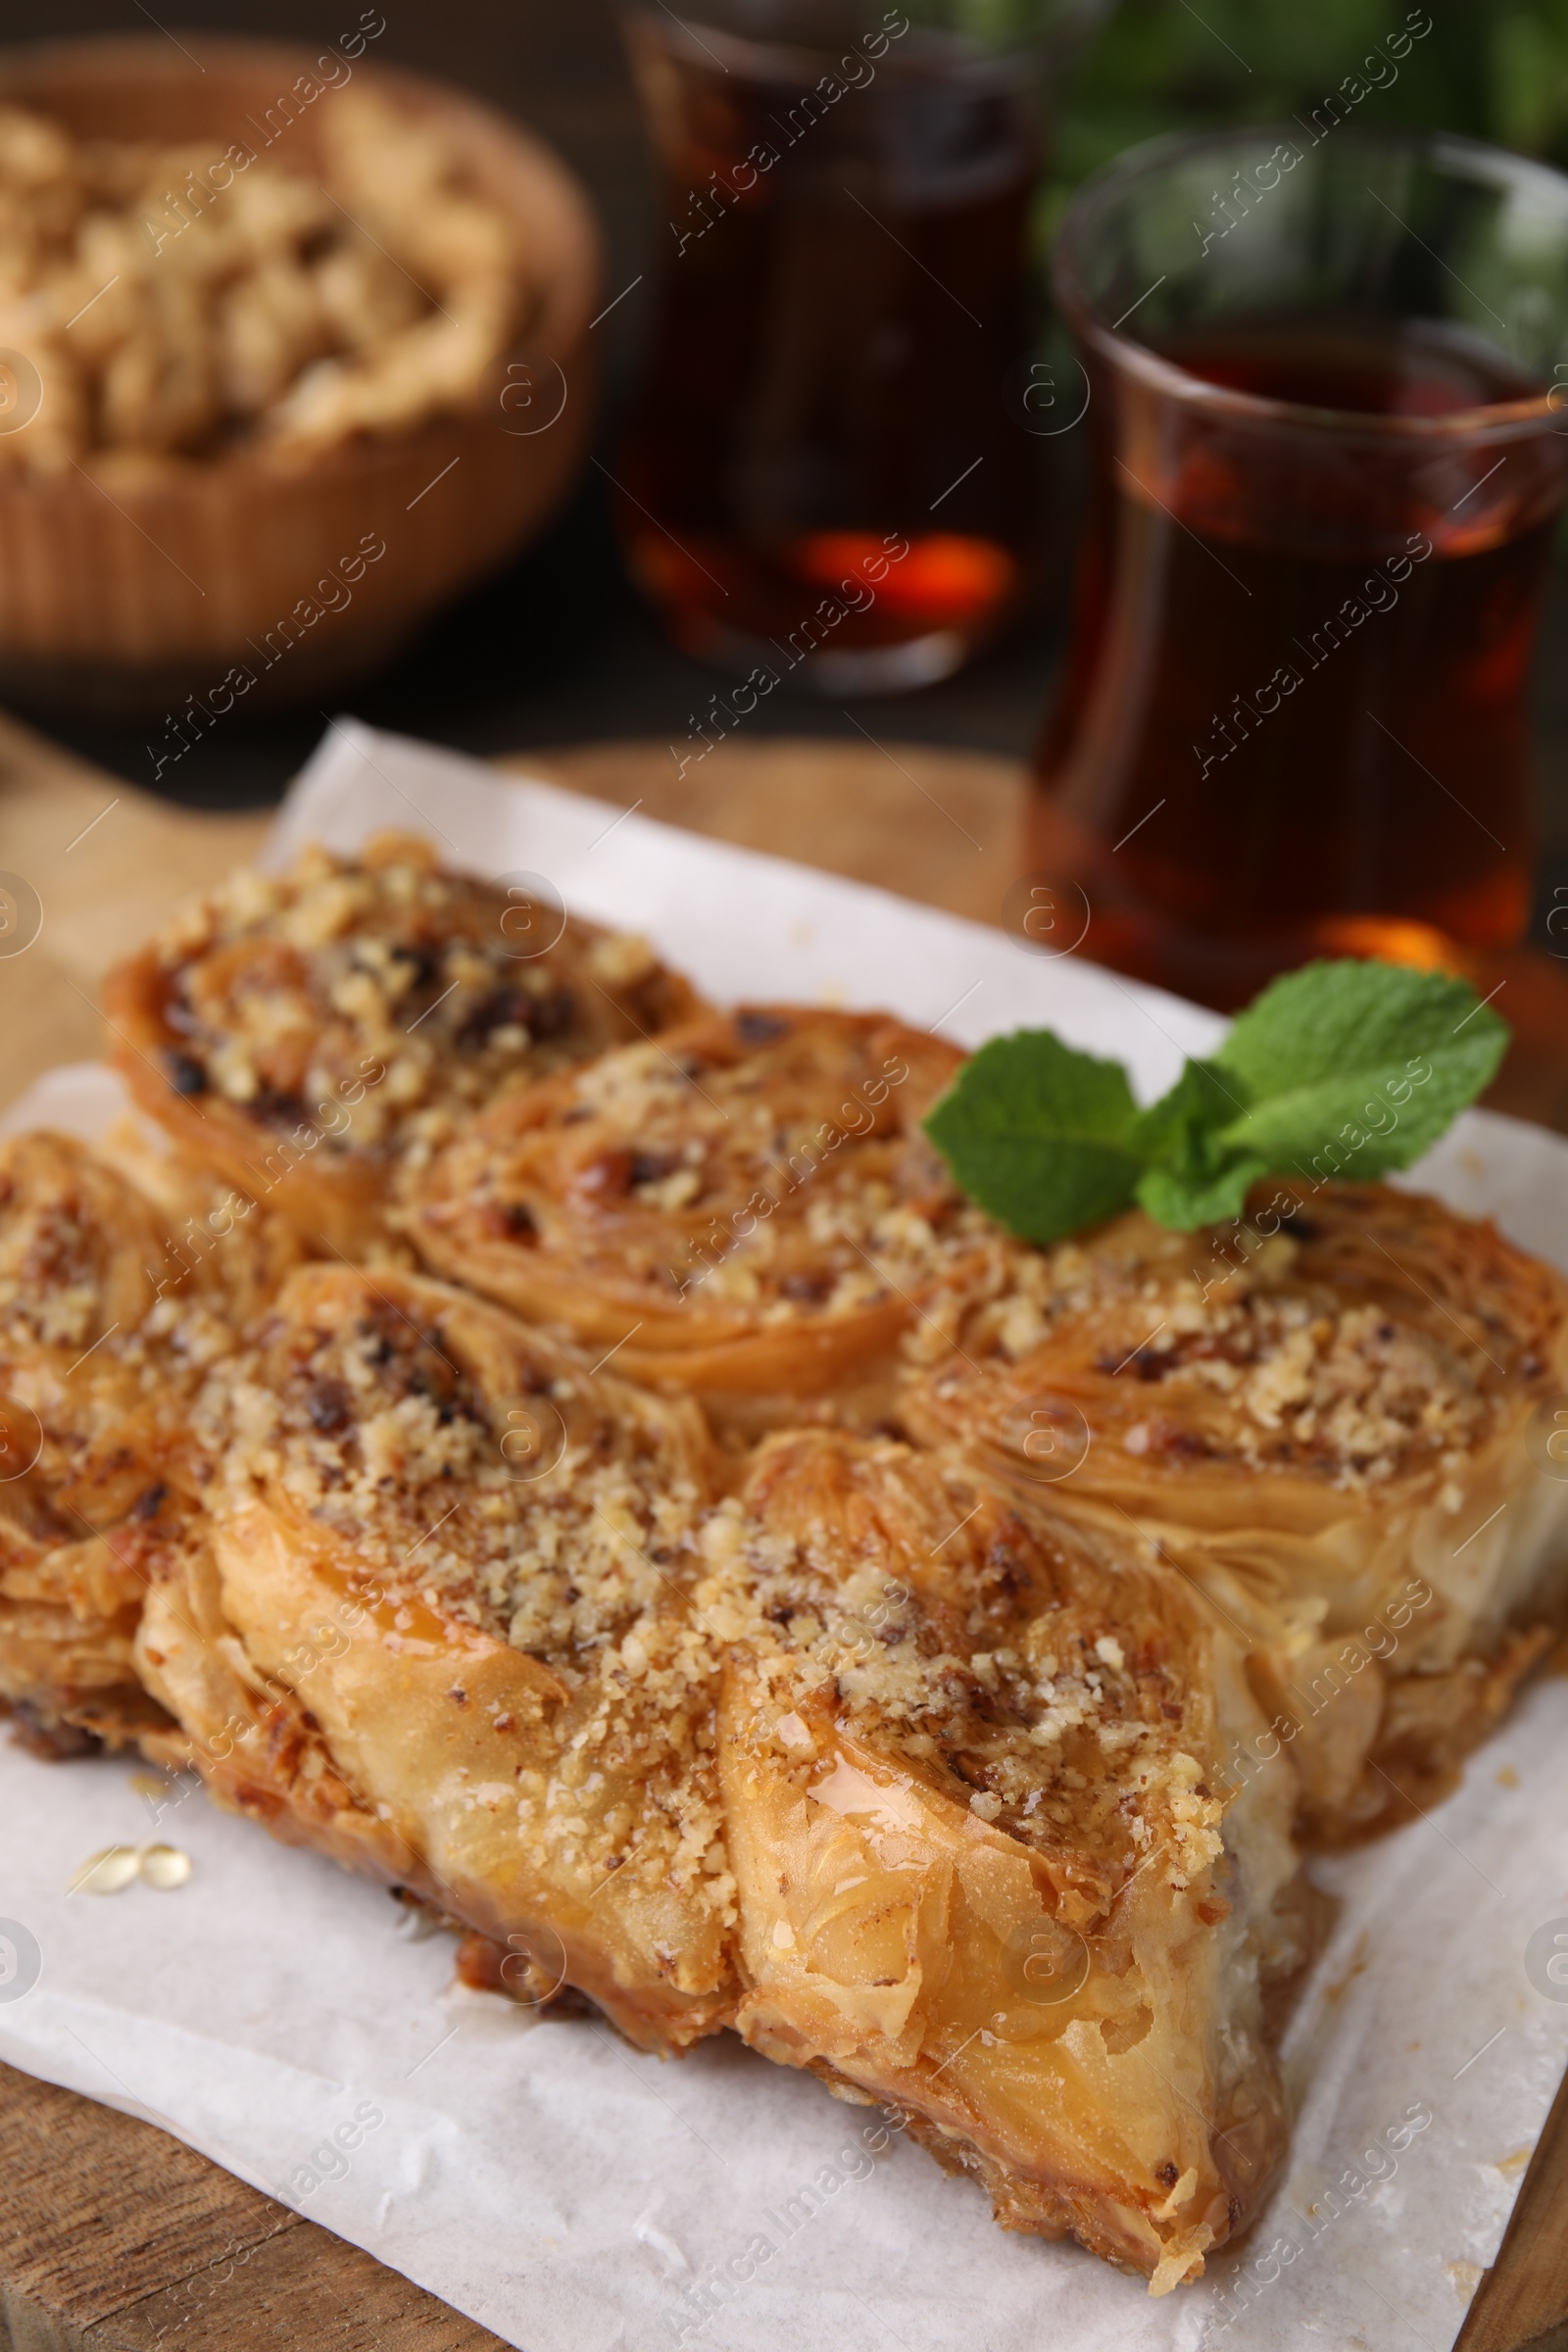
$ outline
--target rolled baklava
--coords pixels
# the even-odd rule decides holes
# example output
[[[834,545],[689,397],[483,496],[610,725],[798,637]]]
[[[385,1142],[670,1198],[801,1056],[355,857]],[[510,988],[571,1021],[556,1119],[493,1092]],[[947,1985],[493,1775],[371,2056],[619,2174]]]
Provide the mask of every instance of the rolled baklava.
[[[1014,1502],[968,1465],[833,1432],[780,1436],[764,1448],[745,1494],[722,1506],[704,1533],[711,1568],[697,1602],[726,1642],[718,1728],[721,1785],[739,1915],[740,2033],[768,2057],[815,2072],[843,2096],[893,2106],[944,2166],[978,2178],[1004,2227],[1078,2240],[1164,2290],[1186,2278],[1255,2211],[1284,2145],[1284,2114],[1265,2015],[1307,1953],[1284,1774],[1224,1788],[1226,1754],[1263,1728],[1237,1643],[1186,1586],[1128,1544]]]
[[[1007,2226],[1080,2239],[1165,2288],[1186,2277],[1253,2211],[1282,2144],[1278,2082],[1264,2028],[1265,1996],[1303,1957],[1285,1776],[1222,1791],[1227,1746],[1262,1725],[1234,1642],[1183,1581],[1124,1541],[1052,1519],[963,1463],[832,1431],[777,1438],[728,1497],[698,1406],[634,1389],[502,1309],[426,1280],[313,1265],[292,1276],[253,1356],[223,1370],[228,1459],[201,1527],[154,1580],[137,1645],[146,1686],[178,1720],[215,1793],[273,1830],[410,1892],[481,1938],[537,1997],[566,1985],[589,1997],[641,2046],[675,2051],[727,2025],[771,2058],[814,2070],[845,2097],[893,2102],[944,2162],[978,2175]]]
[[[35,1741],[63,1752],[94,1736],[118,1744],[162,1721],[132,1670],[132,1642],[151,1565],[196,1507],[209,1467],[192,1422],[200,1388],[300,1254],[291,1235],[248,1201],[170,1176],[157,1201],[109,1162],[69,1138],[38,1132],[0,1146],[0,1691]]]
[[[180,1723],[214,1793],[292,1842],[313,1845],[415,1894],[526,1965],[585,1991],[637,2043],[675,2048],[723,2022],[733,2005],[728,1882],[712,1734],[712,1650],[689,1603],[698,1526],[711,1500],[710,1443],[699,1410],[587,1372],[580,1358],[493,1306],[421,1279],[316,1264],[290,1278],[255,1356],[229,1369],[224,1407],[226,1461],[203,1526],[153,1586],[136,1651],[145,1685]]]
[[[746,1398],[809,1399],[889,1364],[900,1334],[918,1314],[936,1263],[959,1258],[985,1221],[957,1194],[919,1124],[962,1059],[953,1047],[885,1016],[760,1005],[692,1022],[657,1041],[621,1049],[491,1106],[437,1157],[414,1188],[407,1231],[433,1268],[613,1356],[625,1377],[703,1394],[720,1410]]]
[[[308,848],[284,875],[243,872],[187,910],[108,978],[105,1001],[117,1063],[135,1099],[190,1159],[281,1212],[311,1241],[356,1259],[391,1240],[386,1214],[397,1171],[419,1166],[474,1108],[513,1089],[688,1016],[697,1000],[641,941],[566,917],[536,882],[514,887],[443,870],[426,841],[386,833],[354,860]]]
[[[1267,1183],[1253,1194],[1246,1221],[1186,1236],[1134,1213],[1048,1251],[999,1244],[986,1286],[972,1286],[953,1323],[954,1345],[922,1333],[901,1412],[922,1442],[957,1445],[1025,1491],[1151,1536],[1255,1650],[1254,1679],[1271,1720],[1266,1751],[1292,1750],[1311,1826],[1331,1836],[1369,1826],[1409,1797],[1424,1802],[1499,1714],[1560,1616],[1568,1565],[1568,1486],[1541,1440],[1568,1382],[1568,1285],[1550,1268],[1434,1200],[1384,1185]]]

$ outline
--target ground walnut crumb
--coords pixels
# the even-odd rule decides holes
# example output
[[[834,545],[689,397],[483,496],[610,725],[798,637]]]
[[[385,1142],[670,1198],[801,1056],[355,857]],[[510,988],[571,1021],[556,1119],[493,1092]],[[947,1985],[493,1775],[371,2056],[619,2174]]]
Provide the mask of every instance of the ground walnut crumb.
[[[1191,1235],[1167,1233],[1138,1213],[1049,1250],[999,1240],[986,1286],[966,1285],[940,1331],[937,1309],[905,1346],[916,1418],[1019,1452],[1031,1434],[1030,1406],[1081,1396],[1098,1444],[1158,1471],[1205,1461],[1303,1472],[1351,1491],[1371,1491],[1406,1474],[1437,1476],[1488,1439],[1521,1380],[1538,1378],[1546,1355],[1535,1333],[1539,1305],[1507,1246],[1433,1204],[1378,1188],[1329,1187],[1294,1222],[1298,1230],[1262,1234],[1247,1224]],[[1455,1272],[1453,1253],[1463,1243],[1478,1261]]]
[[[356,861],[309,847],[280,877],[244,871],[172,922],[158,939],[166,1074],[177,1095],[216,1095],[280,1134],[308,1127],[328,1158],[352,1152],[427,1159],[467,1114],[499,1095],[664,1023],[687,1000],[641,938],[604,934],[503,887],[442,869],[428,844],[413,836],[380,835]]]
[[[1144,1851],[1164,1850],[1174,1885],[1187,1886],[1219,1858],[1221,1809],[1192,1749],[1210,1737],[1204,1701],[1185,1688],[1186,1618],[1159,1582],[1102,1564],[1075,1535],[1025,1517],[969,1472],[901,1446],[824,1435],[780,1437],[764,1448],[747,1494],[727,1498],[703,1523],[694,1608],[717,1642],[745,1649],[766,1693],[775,1762],[808,1788],[819,1775],[828,1721],[943,1787],[974,1816],[1048,1853],[1071,1851],[1109,1903]]]

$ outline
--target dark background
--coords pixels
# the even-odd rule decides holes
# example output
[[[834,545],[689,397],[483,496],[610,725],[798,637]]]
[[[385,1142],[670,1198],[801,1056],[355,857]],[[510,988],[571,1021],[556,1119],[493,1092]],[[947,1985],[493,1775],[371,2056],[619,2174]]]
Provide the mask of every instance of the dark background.
[[[612,737],[687,741],[689,719],[727,679],[672,649],[623,577],[609,520],[603,479],[591,467],[565,513],[505,577],[456,607],[385,676],[347,698],[364,720],[482,754]],[[524,122],[559,149],[591,190],[606,237],[606,302],[654,263],[654,178],[610,0],[379,0],[388,27],[366,55],[455,81]],[[917,738],[1024,754],[1032,743],[1058,634],[1046,613],[1036,613],[982,663],[937,688],[861,707],[880,739]],[[168,795],[192,805],[234,808],[275,799],[322,732],[317,710],[243,725],[193,748],[165,778]],[[150,0],[157,19],[201,57],[201,29],[319,43],[356,24],[362,0]],[[134,0],[51,0],[47,7],[0,4],[0,40],[157,29]],[[595,445],[611,464],[646,326],[649,278],[597,330],[609,338],[606,401]],[[106,767],[151,789],[153,771],[142,730],[76,724],[56,710],[40,723]],[[749,732],[853,735],[841,706],[780,692],[760,707]]]
[[[507,575],[455,608],[385,675],[349,698],[364,719],[481,754],[607,738],[685,741],[689,718],[724,679],[670,648],[621,572],[598,472],[593,471],[547,534]],[[1331,91],[1370,42],[1404,20],[1403,0],[1206,0],[1200,17],[1177,0],[1123,0],[1092,41],[1061,100],[1053,172],[1041,200],[1041,252],[1072,181],[1132,139],[1177,124],[1284,116]],[[607,236],[607,301],[657,259],[654,181],[610,0],[378,0],[388,24],[372,56],[457,82],[522,121],[558,147],[591,190]],[[1392,118],[1426,120],[1568,161],[1568,0],[1432,0],[1433,26],[1398,87],[1380,100]],[[1004,641],[958,677],[924,691],[853,707],[883,741],[904,737],[1026,757],[1050,692],[1066,593],[1061,532],[1041,601]],[[354,24],[358,0],[0,0],[0,42],[168,27],[199,56],[203,29],[320,43]],[[320,734],[313,710],[246,725],[235,722],[182,758],[169,783],[191,805],[237,808],[275,799]],[[1537,664],[1543,816],[1539,917],[1568,877],[1568,686],[1559,653],[1568,635],[1568,576],[1559,568]],[[611,463],[646,326],[649,277],[604,322],[609,372],[597,446]],[[143,730],[96,728],[56,712],[45,721],[55,735],[131,782],[152,785]],[[758,707],[752,732],[851,736],[854,722],[842,706],[781,691]],[[1072,452],[1057,494],[1071,496]]]

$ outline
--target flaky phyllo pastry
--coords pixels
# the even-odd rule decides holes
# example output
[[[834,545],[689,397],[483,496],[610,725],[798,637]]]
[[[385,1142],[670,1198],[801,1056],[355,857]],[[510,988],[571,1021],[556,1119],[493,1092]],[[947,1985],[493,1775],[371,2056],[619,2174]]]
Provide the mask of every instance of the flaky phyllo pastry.
[[[636,1391],[492,1307],[428,1282],[317,1266],[292,1277],[256,1357],[227,1364],[208,1391],[206,1442],[226,1458],[205,1529],[158,1572],[138,1642],[146,1686],[192,1735],[195,1757],[220,1794],[278,1830],[410,1888],[495,1942],[542,1922],[563,1975],[645,2047],[676,2048],[728,2024],[776,2060],[812,2068],[848,2095],[898,2101],[945,2163],[975,2171],[1014,2226],[1083,2240],[1172,2284],[1250,2212],[1279,2148],[1280,2098],[1262,2026],[1265,1988],[1299,1960],[1284,1782],[1247,1792],[1227,1813],[1215,1792],[1227,1745],[1263,1728],[1236,1645],[1176,1576],[1026,1507],[956,1460],[825,1432],[775,1439],[736,1495],[716,1497],[713,1456],[696,1406]]]
[[[694,1008],[693,992],[662,968],[642,941],[578,921],[526,888],[443,872],[422,839],[384,833],[355,861],[311,848],[281,876],[242,871],[110,975],[105,993],[115,1060],[137,1102],[193,1163],[264,1200],[312,1241],[356,1257],[389,1239],[386,1215],[396,1175],[416,1170],[469,1113],[513,1088],[660,1029]]]
[[[131,1668],[131,1646],[150,1566],[195,1506],[209,1469],[190,1426],[190,1403],[214,1364],[229,1351],[299,1253],[286,1230],[255,1208],[166,1171],[162,1198],[156,1200],[118,1168],[72,1140],[40,1132],[0,1146],[0,1693],[39,1742],[65,1751],[88,1733],[118,1744],[160,1721]]]
[[[1568,1384],[1568,1288],[1554,1271],[1432,1200],[1382,1185],[1278,1186],[1256,1191],[1246,1226],[1188,1235],[1165,1231],[1138,1211],[1051,1250],[1000,1249],[988,1279],[952,1298],[944,1340],[925,1339],[902,1402],[907,1424],[924,1442],[958,1443],[1008,1480],[1057,1494],[1065,1509],[1150,1536],[1252,1647],[1252,1681],[1274,1726],[1262,1749],[1238,1760],[1246,1771],[1292,1745],[1304,1807],[1320,1831],[1358,1831],[1405,1797],[1427,1798],[1504,1708],[1520,1676],[1547,1645],[1568,1570],[1568,1481],[1542,1474],[1529,1445],[1533,1428]]]
[[[1543,1442],[1568,1383],[1568,1284],[1483,1226],[1381,1184],[1262,1184],[1233,1224],[1177,1234],[1136,1210],[1045,1248],[1012,1237],[964,1196],[923,1126],[965,1057],[890,1017],[771,1004],[710,1014],[642,943],[567,922],[540,897],[443,873],[420,845],[386,838],[356,862],[311,852],[282,879],[240,878],[116,975],[111,1005],[122,1068],[177,1152],[140,1179],[54,1138],[24,1138],[0,1165],[0,1384],[8,1447],[37,1430],[37,1460],[0,1487],[0,1692],[59,1739],[76,1728],[191,1761],[222,1803],[384,1883],[463,1932],[465,1977],[557,2010],[590,2001],[640,2048],[674,2054],[723,2028],[849,2099],[885,2103],[949,2170],[974,2175],[1005,2227],[1079,2241],[1166,2289],[1253,2216],[1286,2148],[1275,2038],[1319,1915],[1300,1852],[1383,1825],[1445,1787],[1561,1622],[1568,1491]],[[220,1209],[186,1218],[172,1284],[169,1224],[216,1177]]]
[[[1263,1728],[1237,1644],[1175,1575],[1003,1493],[961,1460],[815,1432],[770,1440],[744,1489],[706,1528],[702,1615],[725,1647],[718,1715],[720,1781],[738,1913],[739,2031],[770,2058],[812,2069],[841,2093],[893,2104],[946,2168],[977,2176],[1005,2227],[1079,2240],[1167,2288],[1253,2213],[1282,2148],[1283,2107],[1264,2022],[1267,1997],[1303,1960],[1287,1788],[1261,1780],[1225,1804],[1220,1793],[1226,1754]]]
[[[558,1324],[594,1348],[613,1347],[622,1373],[728,1402],[739,1396],[815,1396],[886,1365],[936,1273],[973,1253],[977,1223],[919,1126],[962,1059],[953,1047],[890,1019],[786,1006],[757,1006],[685,1024],[652,1044],[634,1045],[492,1106],[413,1181],[408,1232],[431,1265],[532,1317]]]
[[[204,1437],[225,1459],[205,1526],[148,1599],[137,1655],[146,1686],[191,1733],[196,1760],[220,1795],[276,1830],[417,1893],[505,1948],[511,1931],[545,1922],[564,1975],[643,2045],[679,2047],[723,2021],[731,1981],[708,1663],[687,1603],[696,1530],[712,1497],[710,1440],[698,1409],[635,1392],[486,1302],[418,1279],[313,1265],[290,1280],[256,1356],[234,1364],[204,1399]]]

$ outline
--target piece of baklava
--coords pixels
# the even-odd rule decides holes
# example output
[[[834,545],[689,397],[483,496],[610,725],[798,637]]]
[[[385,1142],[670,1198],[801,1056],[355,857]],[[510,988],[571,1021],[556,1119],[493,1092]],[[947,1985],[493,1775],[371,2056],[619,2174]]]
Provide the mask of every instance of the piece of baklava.
[[[1185,1235],[1134,1214],[1048,1250],[999,1241],[989,1272],[908,1343],[916,1355],[902,1414],[921,1441],[954,1445],[1065,1508],[1149,1532],[1256,1651],[1253,1676],[1272,1722],[1266,1752],[1291,1747],[1310,1824],[1322,1834],[1348,1833],[1436,1790],[1507,1704],[1520,1675],[1546,1645],[1568,1583],[1568,1486],[1543,1445],[1568,1383],[1568,1285],[1550,1268],[1432,1200],[1382,1185],[1270,1183],[1255,1190],[1244,1224]]]
[[[1169,2287],[1251,2213],[1280,2152],[1281,2102],[1263,2025],[1265,1993],[1302,1959],[1285,1775],[1220,1793],[1226,1748],[1262,1724],[1229,1634],[1181,1580],[1124,1542],[1049,1520],[965,1464],[825,1431],[775,1440],[741,1494],[721,1498],[699,1408],[625,1385],[499,1308],[428,1281],[316,1265],[293,1275],[254,1357],[219,1378],[229,1454],[205,1526],[154,1581],[137,1646],[146,1685],[179,1721],[214,1792],[273,1830],[411,1892],[476,1936],[540,1997],[564,1984],[588,1996],[641,2046],[674,2051],[727,2025],[774,2059],[814,2069],[846,2096],[893,2101],[944,2163],[978,2174],[1006,2225],[1082,2241]]]
[[[1081,2242],[1166,2289],[1187,2278],[1254,2212],[1283,2147],[1284,2111],[1264,2020],[1268,1997],[1306,1957],[1284,1776],[1220,1791],[1229,1747],[1263,1728],[1237,1643],[1185,1585],[1122,1539],[1095,1536],[1012,1500],[969,1465],[836,1433],[780,1436],[764,1447],[745,1494],[723,1505],[705,1533],[711,1571],[697,1603],[727,1642],[718,1735],[724,1812],[740,1915],[741,2033],[770,2058],[815,2071],[843,2095],[892,2104],[946,2168],[978,2176],[1004,2226]]]
[[[492,1106],[440,1154],[414,1190],[407,1230],[430,1265],[536,1320],[561,1327],[596,1352],[613,1348],[616,1370],[638,1380],[704,1394],[720,1410],[744,1398],[809,1399],[885,1365],[933,1276],[986,1223],[956,1191],[919,1123],[963,1058],[953,1047],[888,1017],[761,1005],[693,1021],[653,1044],[627,1047]]]
[[[157,1200],[106,1160],[68,1137],[36,1132],[0,1146],[0,1693],[37,1743],[64,1753],[92,1735],[118,1744],[162,1720],[132,1670],[132,1642],[151,1565],[196,1506],[208,1468],[191,1431],[191,1403],[213,1365],[233,1348],[237,1329],[259,1312],[299,1251],[288,1231],[234,1196],[207,1198],[204,1189],[170,1173]]]
[[[172,921],[147,948],[111,973],[104,996],[117,1064],[137,1101],[189,1158],[284,1213],[311,1241],[357,1258],[390,1239],[385,1210],[400,1167],[418,1167],[473,1108],[514,1088],[688,1016],[697,1000],[641,941],[569,918],[540,893],[444,870],[424,840],[385,833],[354,859],[308,848],[282,876],[244,871]]]
[[[313,1845],[415,1894],[494,1944],[530,1978],[540,1969],[589,1994],[635,2042],[675,2048],[721,2024],[733,2007],[728,1883],[712,1736],[712,1650],[689,1604],[696,1527],[711,1499],[710,1440],[698,1409],[591,1375],[572,1353],[492,1305],[423,1280],[317,1264],[291,1277],[255,1357],[226,1376],[211,1441],[227,1448],[205,1526],[153,1586],[136,1651],[145,1685],[181,1724],[214,1793],[290,1841]]]

